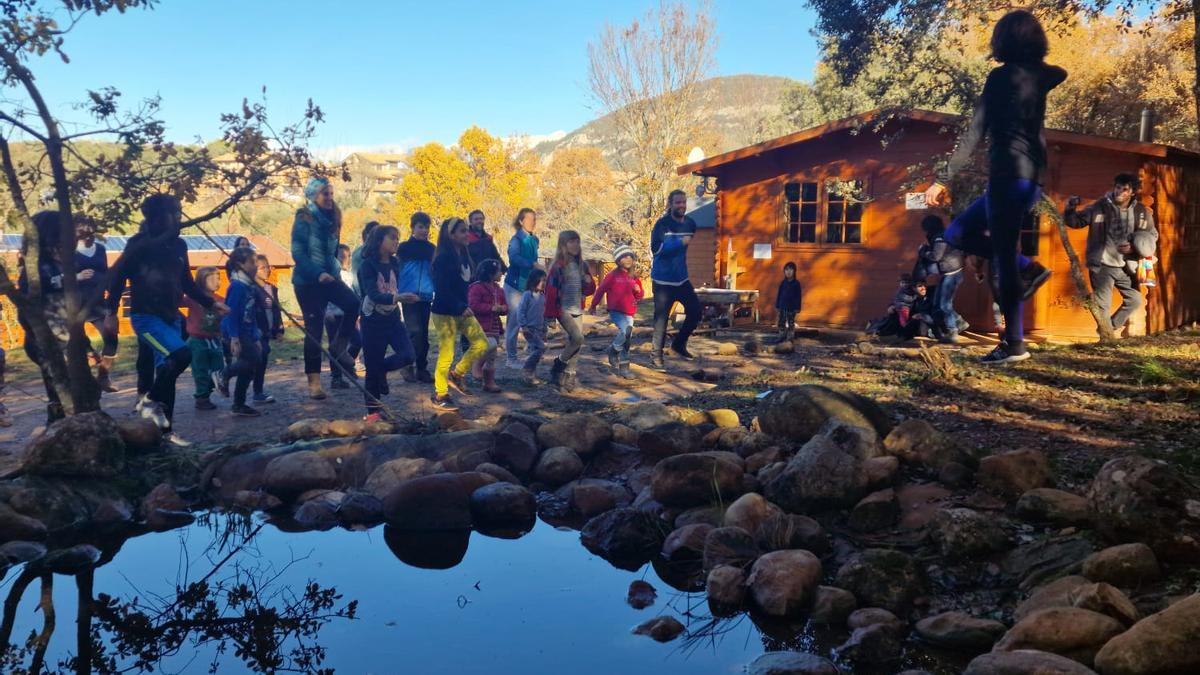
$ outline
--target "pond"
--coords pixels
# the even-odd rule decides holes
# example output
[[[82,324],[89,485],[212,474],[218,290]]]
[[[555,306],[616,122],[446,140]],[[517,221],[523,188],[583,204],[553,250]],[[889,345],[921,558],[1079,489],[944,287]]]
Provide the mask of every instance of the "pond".
[[[806,629],[782,640],[766,636],[746,614],[714,623],[702,592],[675,591],[648,565],[636,572],[621,571],[582,548],[577,531],[540,522],[521,539],[498,539],[471,532],[405,535],[388,527],[290,534],[258,519],[211,513],[189,527],[127,539],[112,559],[94,570],[94,597],[123,619],[105,621],[101,609],[92,623],[95,673],[142,664],[151,672],[240,672],[292,668],[304,671],[326,668],[342,673],[571,673],[575,675],[621,673],[737,673],[766,650],[807,647],[828,654]],[[56,576],[52,592],[57,627],[46,647],[45,663],[65,671],[75,670],[69,659],[79,652],[76,630],[78,591],[72,577]],[[13,643],[22,644],[43,626],[39,581],[32,582],[17,607]],[[673,615],[688,628],[683,636],[664,645],[631,633],[632,627],[659,614]],[[630,583],[642,578],[658,590],[655,604],[638,611],[625,602]],[[36,658],[33,644],[26,651],[12,655],[5,672],[21,672]],[[10,570],[2,586],[7,597],[17,575]],[[237,621],[249,612],[258,618],[252,622]]]

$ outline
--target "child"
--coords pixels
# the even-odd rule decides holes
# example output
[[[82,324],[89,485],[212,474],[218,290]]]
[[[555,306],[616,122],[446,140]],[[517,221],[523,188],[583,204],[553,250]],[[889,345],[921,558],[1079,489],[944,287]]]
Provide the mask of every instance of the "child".
[[[606,304],[610,319],[617,328],[617,333],[608,350],[608,360],[612,371],[624,379],[634,379],[630,369],[629,351],[631,346],[633,323],[637,308],[637,304],[644,296],[644,290],[640,279],[632,273],[636,258],[633,249],[627,245],[618,245],[614,251],[613,255],[616,268],[605,276],[592,298],[589,310],[593,315],[601,296],[607,296]]]
[[[225,368],[225,359],[221,343],[220,316],[212,307],[206,308],[186,295],[183,302],[187,310],[186,325],[188,336],[187,345],[191,352],[191,367],[195,386],[194,397],[196,410],[213,410],[217,407],[210,398],[214,388],[213,376]],[[221,281],[218,269],[214,267],[202,267],[196,273],[196,283],[201,293],[218,302],[222,300],[216,293]]]
[[[351,270],[352,250],[347,244],[338,244],[335,255],[340,266],[339,279],[349,288],[355,289],[356,280]],[[326,308],[325,327],[331,345],[337,341],[343,321],[344,313],[335,303],[329,303]],[[352,386],[345,379],[346,374],[352,379],[357,378],[357,373],[352,367],[344,374],[342,369],[334,360],[330,360],[330,389],[348,389]],[[362,342],[360,331],[356,328],[352,328],[347,339],[346,353],[352,364],[361,352]],[[356,296],[359,290],[355,290]]]
[[[433,383],[433,378],[428,369],[430,309],[434,291],[432,275],[432,263],[435,253],[435,246],[428,241],[432,218],[424,212],[415,212],[410,219],[410,238],[399,246],[397,253],[401,267],[398,288],[403,309],[403,319],[413,346],[415,359],[412,367],[403,371],[406,380],[412,382]]]
[[[925,280],[917,279],[912,285],[914,296],[912,303],[908,310],[906,319],[900,332],[901,338],[910,339],[916,336],[929,337],[933,335],[934,322],[933,317],[935,310],[933,295],[929,293]]]
[[[226,267],[229,283],[226,300],[231,312],[221,320],[221,334],[229,341],[233,362],[227,367],[227,378],[236,380],[234,390],[234,401],[230,411],[237,416],[256,417],[262,415],[258,410],[246,404],[246,395],[259,364],[261,333],[259,329],[256,312],[260,291],[256,290],[254,280],[257,270],[257,260],[253,250],[249,248],[238,248],[230,252]]]
[[[363,355],[366,367],[365,386],[366,421],[378,421],[383,418],[384,410],[380,397],[387,394],[387,373],[412,365],[414,355],[407,329],[401,319],[399,305],[400,295],[397,290],[400,266],[395,254],[399,246],[399,233],[396,227],[380,225],[373,230],[364,246],[362,258],[357,275],[358,286],[364,295],[361,324]],[[385,357],[389,345],[394,353]]]
[[[523,364],[524,379],[530,384],[541,384],[536,377],[536,368],[545,351],[546,326],[544,289],[547,272],[535,268],[529,272],[524,292],[519,303],[516,315],[510,319],[516,322],[527,343],[527,357]]]
[[[279,299],[278,288],[270,282],[272,268],[266,255],[256,254],[257,267],[255,281],[257,286],[262,292],[263,303],[259,308],[257,319],[261,334],[260,345],[259,364],[252,381],[253,401],[262,404],[275,403],[274,397],[264,391],[265,373],[271,352],[270,341],[281,339],[284,331],[281,305]]]
[[[899,280],[899,287],[884,317],[869,322],[867,326],[867,333],[882,336],[897,335],[907,323],[916,295],[912,287],[912,277],[908,274],[901,274]]]
[[[595,283],[587,269],[581,254],[581,241],[577,232],[568,230],[560,233],[555,258],[547,276],[546,293],[546,317],[557,319],[567,335],[567,341],[551,368],[551,382],[562,392],[572,391],[576,385],[576,363],[584,342],[582,319],[585,298],[595,292]]]
[[[794,338],[795,330],[795,318],[801,308],[802,300],[802,288],[796,277],[797,267],[794,262],[787,262],[783,268],[784,276],[778,288],[775,306],[778,313],[778,325],[780,333],[779,337],[780,341],[790,341]]]
[[[118,350],[118,329],[115,316],[109,314],[103,302],[103,296],[108,268],[106,247],[96,241],[94,229],[90,223],[80,223],[77,229],[77,244],[74,256],[77,280],[77,290],[80,307],[87,310],[87,322],[92,324],[101,335],[103,347],[101,352],[95,355],[97,362],[97,384],[103,392],[112,393],[118,390],[111,382],[109,374],[112,369]]]
[[[467,248],[468,230],[466,222],[460,218],[450,217],[442,223],[432,267],[435,291],[431,309],[431,320],[438,335],[438,355],[434,377],[435,390],[431,400],[436,409],[453,410],[455,406],[449,396],[448,389],[451,384],[463,395],[470,395],[464,377],[471,367],[488,349],[487,339],[468,305],[467,295],[471,266]],[[456,340],[461,333],[469,338],[470,347],[455,366],[452,370]]]
[[[508,308],[504,292],[499,283],[503,273],[503,269],[498,260],[487,259],[480,262],[476,271],[476,281],[468,288],[468,303],[488,340],[489,349],[474,365],[472,373],[484,382],[483,391],[491,393],[498,393],[503,390],[496,385],[494,377],[496,352],[503,338],[504,328],[500,317],[508,314]]]

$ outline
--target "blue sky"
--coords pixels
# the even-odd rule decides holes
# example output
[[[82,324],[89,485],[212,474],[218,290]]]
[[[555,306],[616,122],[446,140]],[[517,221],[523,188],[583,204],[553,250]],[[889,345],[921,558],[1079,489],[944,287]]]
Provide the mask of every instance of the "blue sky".
[[[273,0],[164,0],[155,10],[86,18],[66,39],[70,65],[48,56],[31,64],[49,98],[64,117],[80,117],[69,106],[91,88],[113,85],[122,91],[128,104],[145,95],[161,94],[169,136],[180,141],[217,136],[219,113],[237,108],[243,96],[256,96],[264,84],[275,121],[295,119],[310,96],[328,115],[314,147],[404,145],[432,140],[451,143],[465,127],[476,123],[496,134],[540,134],[572,129],[596,116],[586,90],[586,45],[607,22],[622,26],[649,9],[656,0],[467,2],[456,0],[400,2]],[[715,0],[712,5],[719,36],[717,74],[752,73],[809,79],[816,61],[812,12],[801,3],[763,0]]]

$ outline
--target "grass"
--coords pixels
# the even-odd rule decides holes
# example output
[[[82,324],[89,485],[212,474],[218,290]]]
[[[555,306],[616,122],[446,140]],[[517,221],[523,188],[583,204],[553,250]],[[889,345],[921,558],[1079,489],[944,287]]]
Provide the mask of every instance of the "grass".
[[[1179,373],[1169,366],[1154,358],[1144,358],[1136,363],[1134,368],[1138,375],[1139,382],[1146,384],[1168,384],[1179,381],[1181,377]]]

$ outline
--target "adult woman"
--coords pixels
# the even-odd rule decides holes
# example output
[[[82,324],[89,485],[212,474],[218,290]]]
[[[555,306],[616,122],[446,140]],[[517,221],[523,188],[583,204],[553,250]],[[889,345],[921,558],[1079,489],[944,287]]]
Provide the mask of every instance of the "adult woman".
[[[540,267],[538,258],[539,240],[534,233],[537,219],[536,212],[530,208],[521,208],[513,222],[514,233],[508,244],[509,265],[504,281],[503,287],[508,307],[517,307],[523,294],[529,274],[536,267]],[[512,369],[522,368],[524,364],[517,359],[517,339],[520,329],[517,322],[510,319],[505,326],[505,347],[508,367]]]
[[[305,371],[311,399],[322,399],[326,396],[320,385],[321,355],[320,341],[323,330],[326,308],[330,302],[344,312],[336,334],[328,348],[344,370],[351,373],[355,363],[345,350],[358,318],[358,297],[340,278],[340,265],[337,258],[342,214],[334,202],[332,186],[324,177],[313,177],[305,187],[306,205],[297,210],[291,234],[291,252],[295,265],[293,272],[294,290],[302,312],[306,337],[303,350]]]
[[[955,219],[945,233],[946,242],[970,254],[991,258],[998,272],[1000,307],[1006,322],[1005,341],[980,361],[985,364],[1002,364],[1029,359],[1023,340],[1021,303],[1049,276],[1020,257],[1018,249],[1021,222],[1041,197],[1041,183],[1046,163],[1046,146],[1042,135],[1047,93],[1066,79],[1066,70],[1043,63],[1048,50],[1047,38],[1037,19],[1027,11],[1017,9],[998,20],[991,39],[992,56],[1002,64],[990,72],[972,122],[939,178],[926,192],[927,204],[938,207],[948,201],[947,183],[970,162],[972,153],[984,135],[990,137],[988,190]],[[1022,289],[1022,267],[1024,267],[1030,288]]]
[[[567,334],[567,342],[551,367],[551,382],[563,392],[574,390],[578,355],[584,343],[582,320],[585,298],[595,293],[595,281],[588,271],[581,254],[581,241],[578,232],[568,230],[559,234],[555,258],[548,274],[545,317],[557,320]]]
[[[471,277],[471,262],[467,247],[469,236],[467,224],[461,218],[451,217],[442,222],[432,268],[434,295],[431,307],[431,321],[438,338],[438,353],[434,376],[435,391],[432,400],[434,407],[445,410],[455,409],[447,392],[451,384],[462,394],[469,394],[464,380],[473,365],[488,349],[487,337],[468,306],[468,288]],[[455,368],[451,368],[456,341],[460,334],[467,338],[469,346]]]

